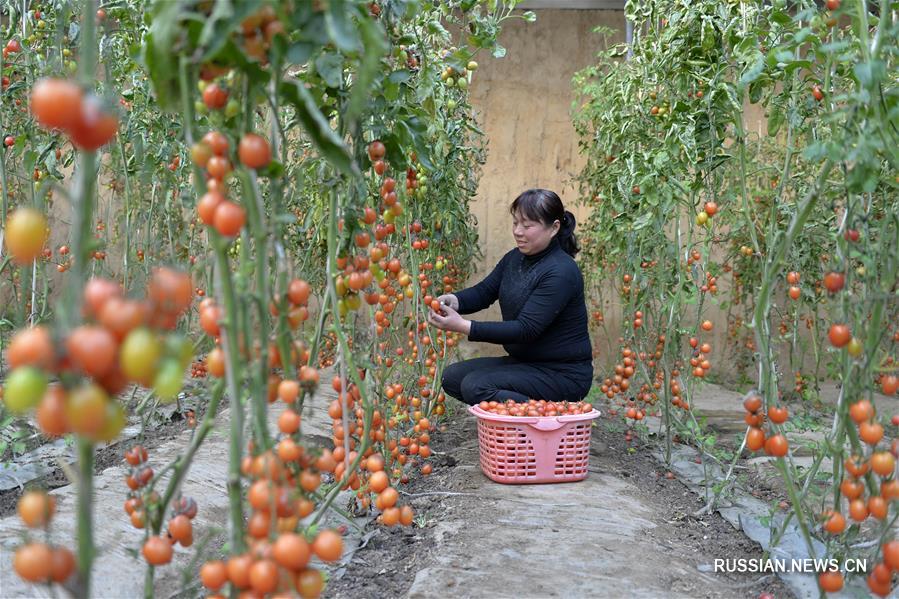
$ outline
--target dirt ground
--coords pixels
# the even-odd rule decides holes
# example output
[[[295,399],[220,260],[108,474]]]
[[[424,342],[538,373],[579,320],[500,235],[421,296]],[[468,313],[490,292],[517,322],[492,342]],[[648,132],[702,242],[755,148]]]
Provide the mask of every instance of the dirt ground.
[[[178,436],[186,427],[186,421],[179,412],[175,411],[168,422],[147,429],[141,444],[149,450],[154,449],[162,443]],[[123,461],[124,448],[122,442],[116,442],[96,451],[94,461],[94,473],[98,474],[113,466],[120,465]],[[71,483],[61,468],[57,467],[49,470],[45,476],[30,482],[25,486],[51,490]],[[0,492],[0,519],[15,512],[18,500],[22,493],[22,489],[16,488]],[[129,446],[134,441],[128,441],[124,446]]]
[[[590,477],[581,484],[504,486],[489,481],[479,470],[476,421],[455,403],[453,413],[433,438],[432,474],[399,487],[402,503],[410,503],[417,512],[414,527],[387,529],[371,521],[362,533],[362,544],[347,565],[333,572],[324,596],[337,598],[382,597],[592,596],[671,597],[755,597],[766,591],[778,598],[794,596],[774,575],[716,574],[710,570],[714,558],[761,557],[760,547],[716,514],[693,517],[702,501],[675,478],[667,478],[665,470],[639,442],[626,443],[616,418],[600,417],[592,435]],[[534,559],[544,560],[554,552],[571,554],[586,577],[577,585],[565,586],[571,574],[559,569],[560,579],[549,576],[523,594],[492,590],[484,583],[512,569],[527,575]],[[176,454],[184,440],[185,422],[176,411],[169,423],[156,427],[141,443],[164,454]],[[176,575],[157,579],[159,596],[192,596],[199,591],[195,583]],[[219,546],[226,512],[204,502],[208,548]],[[121,466],[122,445],[116,444],[97,452],[96,472]],[[0,493],[0,518],[14,513],[19,490]],[[52,489],[69,483],[58,468],[36,483]],[[123,531],[114,543],[133,537],[121,516]],[[200,477],[196,483],[199,489],[222,482]],[[119,477],[111,481],[118,507]],[[583,530],[572,530],[579,522],[581,511],[584,515]],[[621,584],[623,588],[608,587],[609,581]]]
[[[329,584],[325,595],[336,598],[396,597],[409,595],[418,574],[433,564],[445,540],[438,523],[452,519],[462,529],[496,518],[491,502],[486,502],[470,488],[474,485],[496,485],[481,475],[472,484],[470,477],[460,471],[461,464],[477,460],[475,420],[459,409],[446,424],[447,431],[434,436],[436,455],[432,476],[414,479],[403,491],[403,498],[413,506],[418,517],[412,529],[386,529],[375,524],[370,525],[372,536],[358,552],[344,574]],[[717,514],[696,518],[691,515],[701,505],[700,499],[675,479],[666,478],[664,469],[648,452],[635,444],[636,451],[630,452],[620,432],[611,432],[606,418],[601,418],[594,430],[591,449],[591,471],[620,478],[632,483],[628,488],[637,490],[634,500],[649,507],[652,524],[652,542],[693,567],[694,573],[676,576],[668,582],[673,596],[714,597],[755,597],[766,591],[779,598],[794,596],[775,575],[740,574],[714,574],[708,570],[715,557],[762,557],[761,548]],[[446,596],[479,596],[476,589],[448,589]],[[621,596],[621,590],[597,588],[591,596]],[[558,530],[546,530],[547,537]]]

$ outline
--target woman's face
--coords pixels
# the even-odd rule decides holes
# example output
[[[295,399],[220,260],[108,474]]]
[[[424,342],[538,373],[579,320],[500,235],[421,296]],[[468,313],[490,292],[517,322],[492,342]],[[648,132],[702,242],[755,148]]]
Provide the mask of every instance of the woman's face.
[[[516,212],[513,216],[513,234],[519,250],[526,255],[537,254],[546,248],[549,244],[552,238],[558,231],[560,227],[560,223],[557,219],[549,226],[544,225],[541,221],[531,220],[519,212]]]

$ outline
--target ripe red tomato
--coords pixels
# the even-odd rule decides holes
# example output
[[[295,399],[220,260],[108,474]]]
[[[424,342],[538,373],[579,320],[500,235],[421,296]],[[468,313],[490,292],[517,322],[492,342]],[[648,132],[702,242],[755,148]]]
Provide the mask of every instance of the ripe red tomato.
[[[228,91],[217,84],[213,83],[206,86],[202,94],[203,101],[209,110],[215,110],[223,108],[226,104],[229,96]]]
[[[222,235],[228,237],[236,236],[244,226],[246,219],[246,213],[243,207],[229,200],[225,200],[219,204],[215,210],[213,222],[215,229]]]
[[[886,395],[891,395],[895,393],[899,387],[899,378],[895,375],[885,375],[881,380],[881,388],[882,392]]]
[[[239,158],[244,165],[252,169],[257,169],[265,167],[271,160],[271,150],[269,144],[265,138],[259,135],[252,133],[248,133],[241,139],[238,149]]]
[[[100,99],[92,95],[85,98],[81,104],[81,111],[76,120],[70,125],[69,133],[72,143],[78,148],[90,151],[98,149],[113,139],[118,132],[118,117],[112,112],[105,110]]]
[[[845,275],[840,272],[828,272],[824,278],[824,284],[830,293],[835,293],[843,289],[845,282]]]
[[[225,157],[216,155],[210,158],[207,163],[207,170],[209,174],[214,180],[223,181],[225,177],[231,170],[231,162]]]
[[[151,536],[145,543],[142,550],[143,555],[148,563],[155,566],[162,565],[170,562],[173,554],[172,544],[166,539],[160,536]]]
[[[198,216],[203,223],[207,225],[213,225],[215,212],[219,205],[227,199],[219,191],[209,191],[201,197],[197,205]]]
[[[43,543],[34,541],[18,548],[14,554],[13,563],[14,571],[23,579],[30,582],[45,582],[51,573],[52,552],[48,546]]]
[[[218,591],[228,580],[227,568],[224,562],[216,560],[205,563],[200,570],[200,579],[204,586],[212,591]]]
[[[368,151],[369,158],[373,162],[380,160],[384,157],[386,152],[386,148],[384,144],[379,140],[375,140],[369,144]]]
[[[218,131],[210,131],[204,135],[202,142],[208,145],[214,155],[219,156],[224,156],[228,153],[229,143],[227,137],[222,133]]]
[[[848,326],[844,324],[834,324],[830,327],[828,335],[831,343],[834,347],[843,347],[848,344],[851,339],[851,332]]]
[[[765,435],[762,429],[756,427],[752,427],[747,431],[746,442],[746,447],[752,451],[757,451],[765,446]]]
[[[786,407],[773,407],[768,409],[768,417],[770,421],[776,424],[783,424],[788,418],[788,411]]]
[[[838,571],[826,571],[819,575],[819,584],[822,590],[828,593],[837,592],[843,588],[844,582],[842,573]]]
[[[768,438],[765,442],[765,452],[769,455],[775,457],[782,457],[786,455],[788,450],[788,443],[786,438],[781,433]]]

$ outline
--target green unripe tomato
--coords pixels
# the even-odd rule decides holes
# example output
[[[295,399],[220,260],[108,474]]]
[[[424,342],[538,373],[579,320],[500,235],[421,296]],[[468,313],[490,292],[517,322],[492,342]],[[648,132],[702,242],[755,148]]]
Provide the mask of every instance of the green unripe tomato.
[[[198,99],[195,103],[194,108],[196,113],[201,115],[205,115],[208,111],[205,103]]]
[[[449,87],[454,87],[455,85],[455,79],[451,77],[447,77],[446,81],[446,85]]]
[[[178,333],[174,333],[167,336],[165,343],[165,354],[177,360],[180,366],[185,369],[190,365],[193,359],[193,347],[189,340],[184,336]]]
[[[30,366],[24,366],[15,369],[6,379],[4,387],[3,400],[8,409],[15,414],[22,414],[34,407],[39,403],[47,388],[47,379],[45,374],[38,369]]]
[[[122,431],[126,423],[125,411],[121,404],[117,401],[108,401],[106,407],[106,417],[102,427],[96,436],[96,440],[107,442],[113,441]]]
[[[156,394],[163,403],[168,403],[175,400],[182,386],[184,370],[180,365],[177,360],[166,358],[162,363],[154,380],[153,389]]]
[[[448,99],[446,103],[446,108],[449,110],[453,110],[455,109],[457,105],[456,101],[452,99]]]
[[[69,72],[72,73],[76,73],[78,68],[77,62],[73,61],[68,61],[66,65]]]
[[[355,293],[351,293],[344,300],[348,309],[355,311],[361,307],[361,299],[359,295]]]
[[[225,114],[226,118],[231,118],[237,115],[240,111],[240,105],[237,99],[232,98],[228,100],[225,109]]]
[[[149,329],[145,327],[139,327],[130,332],[122,344],[119,354],[120,367],[123,374],[129,379],[140,383],[146,386],[154,379],[158,363],[162,355],[163,347],[156,335]]]
[[[478,64],[478,63],[474,61],[469,61],[466,67],[468,71],[472,71],[473,72],[477,70],[479,65]]]
[[[457,86],[461,89],[464,90],[468,88],[468,80],[464,77],[460,77],[457,82]]]
[[[696,217],[696,223],[701,226],[705,226],[709,219],[708,214],[704,211],[700,211]]]

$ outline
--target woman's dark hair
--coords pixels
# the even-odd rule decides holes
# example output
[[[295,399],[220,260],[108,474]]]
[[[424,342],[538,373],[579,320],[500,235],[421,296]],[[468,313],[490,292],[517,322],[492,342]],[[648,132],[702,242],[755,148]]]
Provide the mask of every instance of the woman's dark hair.
[[[576,224],[575,216],[565,209],[560,198],[555,192],[544,189],[529,189],[520,194],[511,204],[510,211],[513,215],[518,212],[530,220],[542,222],[547,228],[557,219],[560,223],[560,229],[557,235],[560,245],[564,251],[573,257],[580,251],[574,231]]]

